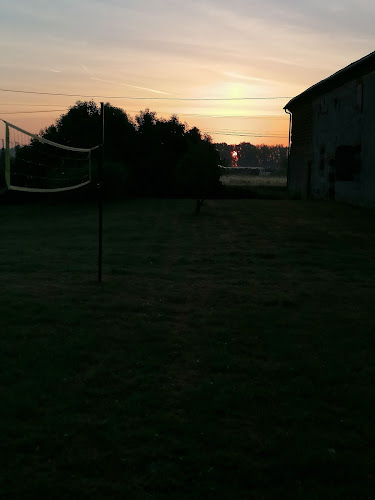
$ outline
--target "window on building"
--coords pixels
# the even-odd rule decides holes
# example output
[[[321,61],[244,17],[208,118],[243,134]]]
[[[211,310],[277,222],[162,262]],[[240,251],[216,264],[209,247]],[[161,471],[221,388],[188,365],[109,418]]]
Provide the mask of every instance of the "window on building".
[[[336,178],[339,181],[354,181],[359,180],[359,176],[361,171],[361,145],[351,146],[342,145],[336,148],[335,160]]]

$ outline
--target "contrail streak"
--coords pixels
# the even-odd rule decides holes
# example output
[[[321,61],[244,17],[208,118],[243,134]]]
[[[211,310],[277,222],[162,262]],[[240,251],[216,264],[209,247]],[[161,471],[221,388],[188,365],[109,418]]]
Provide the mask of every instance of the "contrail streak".
[[[103,82],[105,83],[109,83],[118,85],[125,86],[131,88],[143,90],[159,94],[170,95],[169,93],[153,89],[137,86],[135,86],[128,84],[123,83],[114,81],[106,80],[94,77],[91,76],[90,79]]]
[[[265,83],[268,82],[268,83],[271,81],[262,78],[252,77],[236,73],[232,72],[223,72],[224,75],[233,78],[250,81],[257,82]]]

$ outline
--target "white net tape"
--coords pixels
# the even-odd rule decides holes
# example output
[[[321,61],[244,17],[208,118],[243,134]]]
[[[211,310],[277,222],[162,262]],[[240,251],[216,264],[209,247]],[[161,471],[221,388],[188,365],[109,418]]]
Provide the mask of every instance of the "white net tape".
[[[91,182],[91,153],[100,146],[88,149],[72,147],[60,144],[24,130],[8,122],[4,121],[6,129],[5,146],[5,179],[8,189],[17,191],[34,192],[57,192],[66,191],[83,187]]]

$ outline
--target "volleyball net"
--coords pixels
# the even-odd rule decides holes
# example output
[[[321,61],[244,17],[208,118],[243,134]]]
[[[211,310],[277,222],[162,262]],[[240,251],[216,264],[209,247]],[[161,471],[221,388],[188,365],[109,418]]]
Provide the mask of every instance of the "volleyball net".
[[[3,152],[4,175],[6,185],[9,190],[29,192],[58,192],[71,190],[83,187],[91,182],[92,167],[91,169],[93,151],[99,148],[99,145],[92,148],[79,148],[57,143],[27,131],[2,119],[5,125],[5,140]]]

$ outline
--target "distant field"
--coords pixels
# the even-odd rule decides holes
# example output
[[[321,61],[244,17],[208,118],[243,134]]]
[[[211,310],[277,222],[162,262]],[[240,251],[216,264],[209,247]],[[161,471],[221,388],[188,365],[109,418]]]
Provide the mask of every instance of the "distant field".
[[[267,176],[255,176],[236,174],[238,175],[224,175],[220,178],[223,184],[229,186],[273,186],[282,187],[287,185],[287,177]]]
[[[96,283],[96,205],[1,206],[0,286],[0,380],[1,452],[0,489],[3,499],[235,499],[374,499],[375,483],[374,439],[375,321],[375,212],[334,203],[279,200],[209,200],[195,216],[193,200],[154,200],[134,200],[104,206],[104,283]]]

